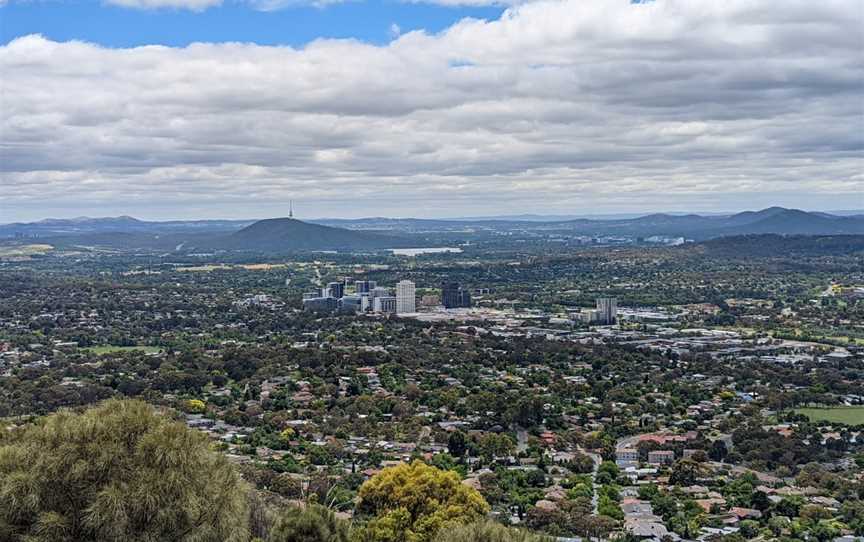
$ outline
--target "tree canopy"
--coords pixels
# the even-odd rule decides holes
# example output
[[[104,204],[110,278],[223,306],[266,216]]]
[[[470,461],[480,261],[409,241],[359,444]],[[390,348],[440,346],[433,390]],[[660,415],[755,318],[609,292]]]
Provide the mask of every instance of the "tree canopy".
[[[268,537],[266,542],[349,542],[349,532],[348,523],[337,518],[331,510],[319,505],[312,504],[305,507],[289,507],[280,514]]]
[[[439,533],[434,542],[553,542],[552,538],[548,536],[529,532],[525,530],[508,527],[488,519],[456,527]]]
[[[106,541],[146,541],[169,540],[195,542],[244,540],[248,537],[246,486],[224,456],[211,451],[206,437],[160,414],[144,402],[111,400],[83,413],[63,411],[0,434],[0,539],[54,542],[89,540]]]
[[[454,526],[467,523],[482,518],[489,510],[489,505],[478,491],[462,483],[456,472],[441,470],[418,461],[385,469],[364,483],[359,492],[360,500],[358,511],[372,517],[362,534],[362,539],[377,542],[429,542],[446,525]]]

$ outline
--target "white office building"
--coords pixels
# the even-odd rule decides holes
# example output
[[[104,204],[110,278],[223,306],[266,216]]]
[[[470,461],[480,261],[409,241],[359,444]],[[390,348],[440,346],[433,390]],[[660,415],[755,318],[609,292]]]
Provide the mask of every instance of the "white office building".
[[[396,284],[396,310],[397,314],[412,313],[416,312],[416,300],[415,283],[408,280],[403,280]]]
[[[396,312],[397,304],[397,298],[390,296],[382,296],[378,297],[375,297],[373,301],[373,312],[380,313],[392,313]]]

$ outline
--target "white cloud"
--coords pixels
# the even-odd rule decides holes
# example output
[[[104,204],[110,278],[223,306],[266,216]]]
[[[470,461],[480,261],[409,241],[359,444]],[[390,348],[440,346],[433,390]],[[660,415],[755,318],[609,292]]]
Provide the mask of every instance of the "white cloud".
[[[320,40],[300,49],[228,43],[110,49],[79,42],[56,43],[38,36],[22,37],[0,48],[5,102],[0,110],[0,206],[11,212],[44,212],[45,205],[122,206],[132,202],[177,213],[206,208],[211,215],[250,214],[287,198],[306,201],[311,214],[457,214],[519,209],[559,211],[618,209],[728,208],[766,204],[861,206],[864,135],[862,128],[862,14],[854,1],[786,1],[782,10],[768,0],[663,0],[637,5],[624,0],[542,1],[511,8],[497,21],[464,20],[438,35],[409,31],[384,47],[349,41]]]

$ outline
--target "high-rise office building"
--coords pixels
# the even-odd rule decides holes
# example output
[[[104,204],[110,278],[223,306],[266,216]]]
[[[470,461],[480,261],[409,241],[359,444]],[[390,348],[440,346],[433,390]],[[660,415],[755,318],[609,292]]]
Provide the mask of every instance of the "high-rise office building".
[[[471,306],[471,299],[470,292],[459,284],[455,282],[445,283],[442,287],[442,303],[445,308],[466,308]]]
[[[414,282],[407,280],[398,281],[396,288],[396,313],[399,314],[412,313],[416,312],[416,291]]]
[[[597,322],[602,325],[611,325],[615,323],[617,318],[617,298],[599,298],[596,300]]]
[[[392,296],[381,296],[379,297],[375,297],[373,301],[373,311],[380,313],[392,313],[397,312],[397,298]]]
[[[315,297],[313,298],[306,298],[302,301],[304,310],[315,312],[332,312],[336,310],[338,306],[338,302],[335,298],[329,297]]]
[[[354,313],[362,311],[362,307],[363,299],[359,296],[353,296],[344,296],[338,300],[338,309],[342,312]]]
[[[389,289],[384,287],[375,287],[370,291],[370,295],[374,298],[381,297],[391,297],[392,295]]]
[[[370,293],[378,284],[374,281],[365,280],[367,281],[355,281],[355,293],[357,294]]]
[[[331,282],[327,284],[324,293],[325,297],[329,297],[337,299],[344,297],[344,283],[340,282]]]

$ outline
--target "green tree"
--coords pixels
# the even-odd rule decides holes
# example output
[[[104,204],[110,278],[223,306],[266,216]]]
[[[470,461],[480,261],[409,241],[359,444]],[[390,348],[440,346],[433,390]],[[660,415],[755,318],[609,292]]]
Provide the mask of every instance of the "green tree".
[[[487,433],[479,437],[478,446],[481,456],[488,462],[494,458],[509,455],[515,448],[515,444],[510,436],[504,434]]]
[[[206,437],[158,413],[145,402],[110,400],[81,414],[63,411],[0,434],[0,539],[55,542],[87,540],[106,541],[137,540],[214,541],[239,541],[248,538],[247,486],[223,456],[211,451]]]
[[[443,526],[464,524],[481,518],[489,511],[489,507],[482,495],[474,489],[461,483],[459,475],[452,471],[443,471],[419,461],[385,469],[364,483],[359,492],[360,501],[357,508],[359,514],[369,516],[371,521],[360,531],[359,540],[379,542],[426,542],[432,540]]]
[[[297,507],[289,507],[280,513],[268,537],[268,542],[349,542],[349,532],[348,525],[345,521],[338,519],[332,511],[322,506],[313,504],[303,508]]]
[[[434,542],[552,542],[553,538],[543,535],[537,534],[521,529],[510,528],[490,520],[483,520],[440,532]]]
[[[461,458],[465,453],[467,449],[467,439],[464,432],[456,431],[449,435],[448,440],[448,450],[451,455],[457,458]]]
[[[689,486],[695,484],[698,479],[702,474],[702,468],[700,464],[690,459],[681,459],[673,465],[670,477],[669,483],[680,486]]]

